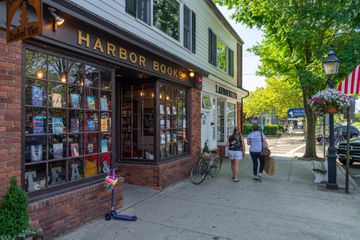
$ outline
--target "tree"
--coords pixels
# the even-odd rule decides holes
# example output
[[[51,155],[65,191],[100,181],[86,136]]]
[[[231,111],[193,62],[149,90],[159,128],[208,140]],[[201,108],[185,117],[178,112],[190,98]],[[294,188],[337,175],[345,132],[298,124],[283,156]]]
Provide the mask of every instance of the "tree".
[[[284,118],[287,116],[287,112],[289,108],[293,108],[301,106],[302,100],[301,89],[293,85],[283,77],[271,77],[266,80],[267,85],[266,88],[258,88],[254,91],[250,92],[249,97],[245,99],[244,104],[244,112],[249,116],[259,116],[263,113],[268,110],[275,110],[276,114],[278,118]]]
[[[264,33],[264,41],[250,50],[260,57],[261,64],[258,74],[268,77],[280,75],[291,81],[301,88],[303,100],[307,121],[307,128],[305,158],[316,158],[315,137],[316,116],[307,102],[310,97],[318,91],[326,87],[326,79],[323,72],[322,64],[331,43],[335,46],[337,55],[341,61],[340,73],[336,80],[338,82],[342,80],[345,75],[349,74],[360,60],[360,0],[354,0],[260,0],[214,0],[221,5],[227,5],[229,9],[234,8],[233,18],[238,22],[244,23],[250,27],[256,27],[262,29]]]

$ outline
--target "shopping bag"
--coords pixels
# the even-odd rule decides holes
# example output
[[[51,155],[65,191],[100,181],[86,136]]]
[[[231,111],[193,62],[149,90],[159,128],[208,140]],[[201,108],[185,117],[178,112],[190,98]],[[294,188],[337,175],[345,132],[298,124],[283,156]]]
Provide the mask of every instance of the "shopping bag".
[[[274,159],[269,156],[265,156],[264,158],[265,162],[264,169],[266,173],[270,176],[273,176],[275,172],[275,163]]]

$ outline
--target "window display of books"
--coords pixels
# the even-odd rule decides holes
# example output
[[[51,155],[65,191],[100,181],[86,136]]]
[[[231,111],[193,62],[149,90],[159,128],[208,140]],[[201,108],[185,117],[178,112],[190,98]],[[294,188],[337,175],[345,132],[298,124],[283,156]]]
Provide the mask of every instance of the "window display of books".
[[[36,134],[40,134],[44,133],[44,116],[34,116],[33,119],[33,133]]]
[[[43,106],[43,102],[45,97],[45,89],[43,87],[37,86],[32,86],[31,91],[31,105],[34,106]]]
[[[87,109],[91,110],[95,110],[95,97],[93,96],[87,96]]]
[[[62,134],[64,133],[63,128],[64,127],[63,122],[63,118],[61,117],[53,117],[52,120],[52,132],[55,134]]]
[[[61,108],[62,106],[62,95],[58,93],[53,93],[51,94],[52,100],[52,107],[56,107]]]
[[[108,108],[108,101],[106,96],[103,96],[105,97],[100,98],[101,106],[101,110],[106,111],[110,110]]]
[[[62,159],[63,157],[63,143],[55,143],[57,144],[53,144],[53,155],[54,159]]]
[[[70,145],[71,151],[71,157],[78,157],[79,155],[79,144],[77,143],[73,143]]]
[[[77,118],[71,118],[70,125],[70,131],[73,132],[79,132],[79,119]]]
[[[79,109],[81,107],[80,104],[80,95],[78,94],[71,94],[71,107],[75,109]]]
[[[106,139],[101,139],[101,152],[103,153],[108,152],[108,140]]]

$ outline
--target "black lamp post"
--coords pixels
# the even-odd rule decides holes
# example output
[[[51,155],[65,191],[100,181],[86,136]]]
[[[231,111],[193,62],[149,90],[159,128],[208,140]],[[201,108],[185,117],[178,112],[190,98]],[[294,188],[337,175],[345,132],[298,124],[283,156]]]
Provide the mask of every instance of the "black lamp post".
[[[328,157],[328,179],[327,188],[330,189],[336,189],[338,188],[336,176],[336,153],[335,155],[336,150],[334,144],[334,117],[333,113],[329,113],[329,122],[330,134],[329,138]],[[329,88],[333,89],[335,87],[335,83],[333,79],[331,79],[331,77],[338,74],[338,73],[340,62],[336,55],[332,45],[331,48],[326,59],[323,61],[323,65],[325,72],[325,74],[328,78],[328,82]]]

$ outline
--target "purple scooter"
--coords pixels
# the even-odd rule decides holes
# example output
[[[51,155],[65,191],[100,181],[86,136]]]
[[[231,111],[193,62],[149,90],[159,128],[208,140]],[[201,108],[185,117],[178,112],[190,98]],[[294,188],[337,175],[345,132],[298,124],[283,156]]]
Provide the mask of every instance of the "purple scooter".
[[[114,208],[114,187],[118,180],[117,175],[116,177],[115,170],[117,169],[111,169],[108,176],[105,178],[105,182],[107,189],[112,191],[111,196],[111,209],[107,214],[106,212],[105,219],[108,220],[115,219],[119,220],[132,221],[136,221],[137,219],[137,217],[136,216],[132,216],[120,214],[117,214],[116,210]],[[110,174],[111,172],[111,176]]]

